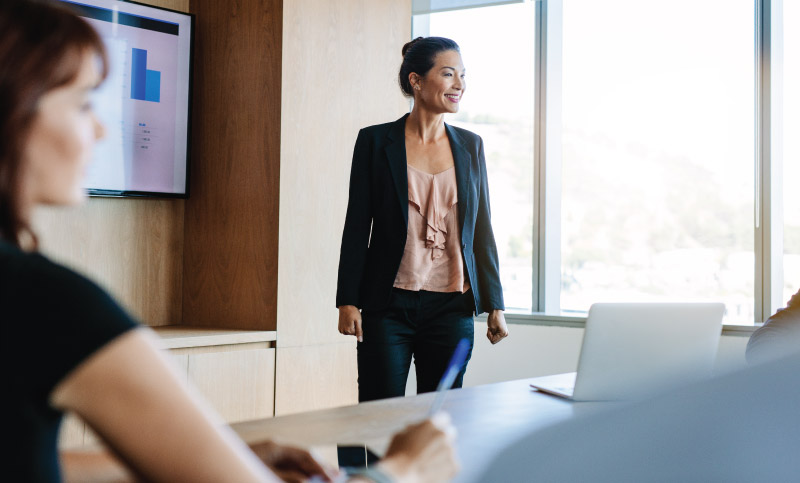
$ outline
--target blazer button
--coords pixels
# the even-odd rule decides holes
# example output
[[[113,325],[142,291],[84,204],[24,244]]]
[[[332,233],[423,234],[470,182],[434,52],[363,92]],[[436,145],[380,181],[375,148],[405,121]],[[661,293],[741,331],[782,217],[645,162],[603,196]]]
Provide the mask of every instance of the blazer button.
[[[464,243],[462,243],[462,250],[465,250],[466,248],[466,244]]]

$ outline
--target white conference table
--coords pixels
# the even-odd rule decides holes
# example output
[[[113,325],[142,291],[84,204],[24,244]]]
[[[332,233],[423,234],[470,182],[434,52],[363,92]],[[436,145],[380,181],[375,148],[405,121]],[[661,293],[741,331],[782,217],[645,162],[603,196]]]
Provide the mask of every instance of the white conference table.
[[[470,481],[483,471],[496,452],[531,431],[584,414],[608,407],[611,403],[575,403],[533,390],[529,385],[530,380],[524,379],[453,390],[449,391],[442,409],[451,415],[458,434],[456,446],[462,469],[454,481]],[[269,439],[308,448],[321,450],[329,455],[335,455],[335,445],[366,445],[378,455],[383,454],[393,433],[426,417],[436,394],[429,393],[410,397],[395,398],[342,407],[233,424],[233,428],[248,444]]]

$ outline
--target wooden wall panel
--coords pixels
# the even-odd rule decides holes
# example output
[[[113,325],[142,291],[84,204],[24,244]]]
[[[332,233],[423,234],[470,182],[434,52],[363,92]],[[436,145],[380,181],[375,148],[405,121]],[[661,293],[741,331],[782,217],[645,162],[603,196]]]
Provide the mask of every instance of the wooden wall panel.
[[[284,348],[277,348],[275,408],[275,415],[278,416],[357,403],[357,387],[355,383],[357,375],[355,343],[351,342],[344,343]]]
[[[189,11],[190,0],[136,0],[140,2],[138,3],[143,3],[170,9],[185,12]]]
[[[281,137],[280,210],[278,289],[278,347],[342,342],[345,337],[338,334],[335,301],[338,259],[345,212],[353,147],[359,129],[368,125],[395,120],[408,110],[408,103],[401,95],[396,79],[401,59],[401,47],[410,37],[411,11],[410,0],[345,0],[334,2],[314,0],[295,0],[284,5],[283,81]]]
[[[181,315],[181,294],[184,200],[158,200],[92,198],[79,208],[39,208],[35,214],[34,225],[40,239],[41,252],[88,276],[108,290],[124,306],[142,322],[152,326],[166,325],[179,323]]]
[[[355,339],[338,334],[335,301],[338,259],[346,205],[353,146],[359,129],[368,125],[395,120],[408,110],[408,103],[400,93],[395,77],[401,61],[401,47],[410,38],[411,0],[344,0],[333,2],[318,0],[294,0],[284,4],[281,140],[279,259],[278,272],[276,414],[316,409],[356,402]]]
[[[173,200],[90,198],[83,206],[75,208],[39,208],[34,217],[34,228],[39,235],[41,252],[88,276],[108,290],[115,298],[143,323],[153,326],[177,324],[181,322],[184,219],[184,200]],[[189,0],[139,0],[143,3],[188,12]]]
[[[235,2],[212,0],[191,0],[191,11],[196,14],[191,197],[186,203],[185,222],[183,322],[188,325],[270,330],[275,329],[277,271],[280,144],[280,121],[282,2],[278,0],[243,0]]]

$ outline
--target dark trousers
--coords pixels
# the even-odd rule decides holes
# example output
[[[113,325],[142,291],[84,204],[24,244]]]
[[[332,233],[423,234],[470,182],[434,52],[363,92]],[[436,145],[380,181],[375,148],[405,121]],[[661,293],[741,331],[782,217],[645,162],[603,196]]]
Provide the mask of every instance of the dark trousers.
[[[472,350],[474,339],[474,300],[471,290],[463,294],[420,291],[410,291],[394,288],[388,307],[382,310],[362,312],[363,341],[357,344],[359,400],[361,402],[404,395],[411,361],[413,356],[416,371],[417,393],[435,391],[458,343],[463,337],[470,341],[469,354],[457,377],[453,387],[460,388]]]

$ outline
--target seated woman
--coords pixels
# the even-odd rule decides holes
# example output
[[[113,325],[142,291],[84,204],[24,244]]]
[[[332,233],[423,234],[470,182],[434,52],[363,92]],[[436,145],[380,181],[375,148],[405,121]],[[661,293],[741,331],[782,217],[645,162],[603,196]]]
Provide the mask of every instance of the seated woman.
[[[57,438],[64,411],[72,411],[82,418],[136,477],[149,481],[278,481],[268,466],[292,480],[314,476],[327,480],[335,475],[303,451],[266,443],[255,448],[259,458],[185,385],[155,343],[153,332],[134,321],[107,293],[90,281],[36,253],[36,238],[29,221],[36,205],[75,205],[85,198],[81,182],[95,141],[103,136],[103,128],[95,116],[88,96],[107,74],[108,64],[102,41],[88,24],[57,3],[29,0],[1,0],[0,5],[0,318],[3,324],[3,352],[8,405],[5,437],[11,448],[4,473],[22,481],[59,481],[62,477],[57,450]],[[440,481],[450,478],[457,469],[452,446],[453,430],[446,418],[418,423],[396,436],[379,468],[392,478],[416,481]]]
[[[785,308],[780,309],[765,322],[763,326],[753,332],[746,348],[746,357],[749,364],[764,362],[784,356],[790,353],[800,351],[800,289],[790,300]]]

